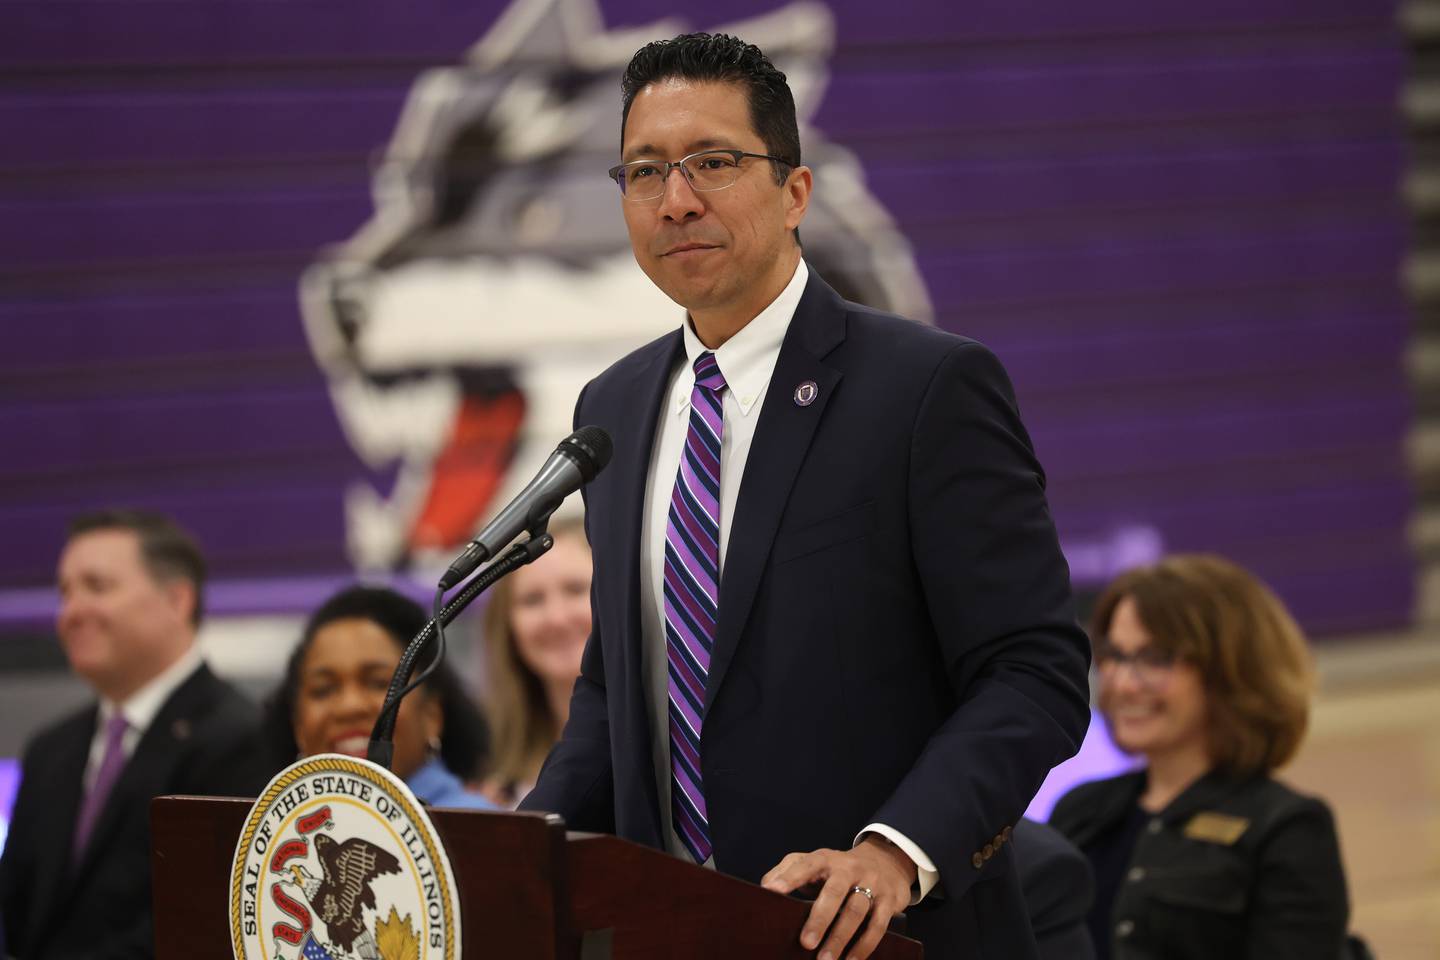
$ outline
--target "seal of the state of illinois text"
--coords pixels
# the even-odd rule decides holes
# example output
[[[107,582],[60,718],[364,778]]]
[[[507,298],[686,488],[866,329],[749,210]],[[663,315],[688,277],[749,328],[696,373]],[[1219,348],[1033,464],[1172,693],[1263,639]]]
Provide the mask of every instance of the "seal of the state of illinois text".
[[[418,800],[400,778],[374,763],[326,753],[297,762],[276,776],[253,806],[237,843],[230,884],[229,913],[233,952],[237,960],[461,960],[460,909],[453,873],[437,834]]]

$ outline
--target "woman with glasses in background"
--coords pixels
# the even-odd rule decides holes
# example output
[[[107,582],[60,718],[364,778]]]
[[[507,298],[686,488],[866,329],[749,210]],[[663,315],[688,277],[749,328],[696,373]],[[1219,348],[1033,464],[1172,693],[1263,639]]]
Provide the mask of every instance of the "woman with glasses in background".
[[[1101,710],[1118,747],[1145,760],[1142,770],[1074,788],[1056,806],[1050,822],[1085,852],[1094,870],[1097,891],[1089,922],[1097,957],[1118,960],[1212,958],[1341,958],[1349,909],[1334,820],[1324,801],[1295,792],[1272,777],[1297,751],[1307,726],[1314,677],[1305,638],[1281,602],[1251,574],[1217,556],[1179,555],[1128,573],[1109,586],[1098,602],[1092,629]]]

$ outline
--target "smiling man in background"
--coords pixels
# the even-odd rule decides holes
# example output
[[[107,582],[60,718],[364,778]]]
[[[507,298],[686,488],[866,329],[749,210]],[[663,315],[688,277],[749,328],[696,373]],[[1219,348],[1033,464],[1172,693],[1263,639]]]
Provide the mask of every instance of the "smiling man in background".
[[[601,425],[616,438],[613,464],[587,487],[587,529],[594,549],[593,627],[564,735],[523,807],[558,811],[577,829],[610,831],[783,892],[819,891],[800,941],[824,960],[868,956],[900,910],[934,957],[1024,958],[1035,952],[1009,842],[1014,825],[1050,767],[1074,753],[1087,726],[1088,643],[1073,619],[1069,580],[1044,495],[1044,481],[1000,363],[978,343],[844,301],[803,260],[799,232],[815,184],[801,160],[794,102],[785,78],[757,48],[729,36],[692,34],[642,47],[625,72],[621,164],[612,169],[636,260],[655,285],[689,312],[683,327],[622,359],[582,391],[575,422]],[[678,947],[704,932],[675,930]]]
[[[196,646],[205,572],[203,558],[191,538],[168,518],[144,511],[116,510],[76,518],[59,562],[58,635],[70,667],[95,693],[99,701],[43,730],[27,744],[8,842],[0,859],[0,914],[7,949],[18,958],[141,958],[153,955],[150,870],[149,807],[152,797],[169,794],[256,795],[268,778],[257,740],[258,712],[240,693],[210,672]]]

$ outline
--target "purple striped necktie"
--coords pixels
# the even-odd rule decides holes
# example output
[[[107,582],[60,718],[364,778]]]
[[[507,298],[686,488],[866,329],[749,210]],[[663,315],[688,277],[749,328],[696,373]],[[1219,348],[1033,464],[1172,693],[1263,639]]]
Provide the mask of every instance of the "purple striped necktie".
[[[727,385],[712,353],[706,351],[694,360],[695,384],[691,397],[689,426],[669,509],[666,530],[663,591],[668,667],[669,726],[671,753],[671,808],[675,832],[695,861],[704,864],[712,852],[701,770],[700,747],[706,683],[718,617],[721,439],[723,435],[722,392]]]
[[[92,784],[83,801],[76,825],[72,850],[73,858],[78,860],[85,850],[98,817],[126,762],[123,746],[123,739],[129,725],[123,713],[117,709],[112,714],[107,724],[105,745],[100,764]]]

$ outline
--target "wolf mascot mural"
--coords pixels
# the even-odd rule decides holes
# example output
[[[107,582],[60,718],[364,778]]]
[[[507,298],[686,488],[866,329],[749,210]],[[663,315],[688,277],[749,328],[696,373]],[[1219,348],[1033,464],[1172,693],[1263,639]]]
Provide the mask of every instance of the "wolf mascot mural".
[[[311,266],[300,285],[304,323],[350,444],[390,489],[360,480],[345,495],[347,539],[355,566],[375,571],[429,563],[467,538],[526,483],[571,426],[572,408],[583,384],[620,356],[682,322],[683,311],[654,287],[634,262],[618,205],[623,200],[604,173],[619,153],[620,77],[633,52],[645,42],[698,28],[736,34],[759,45],[787,75],[796,99],[806,163],[814,169],[816,188],[803,230],[806,258],[842,295],[929,323],[931,307],[909,246],[866,186],[855,156],[808,125],[825,91],[834,31],[831,13],[818,3],[792,3],[762,17],[725,24],[689,24],[672,20],[607,32],[594,0],[516,0],[458,66],[427,70],[415,83],[373,179],[375,215],[354,234]]]

